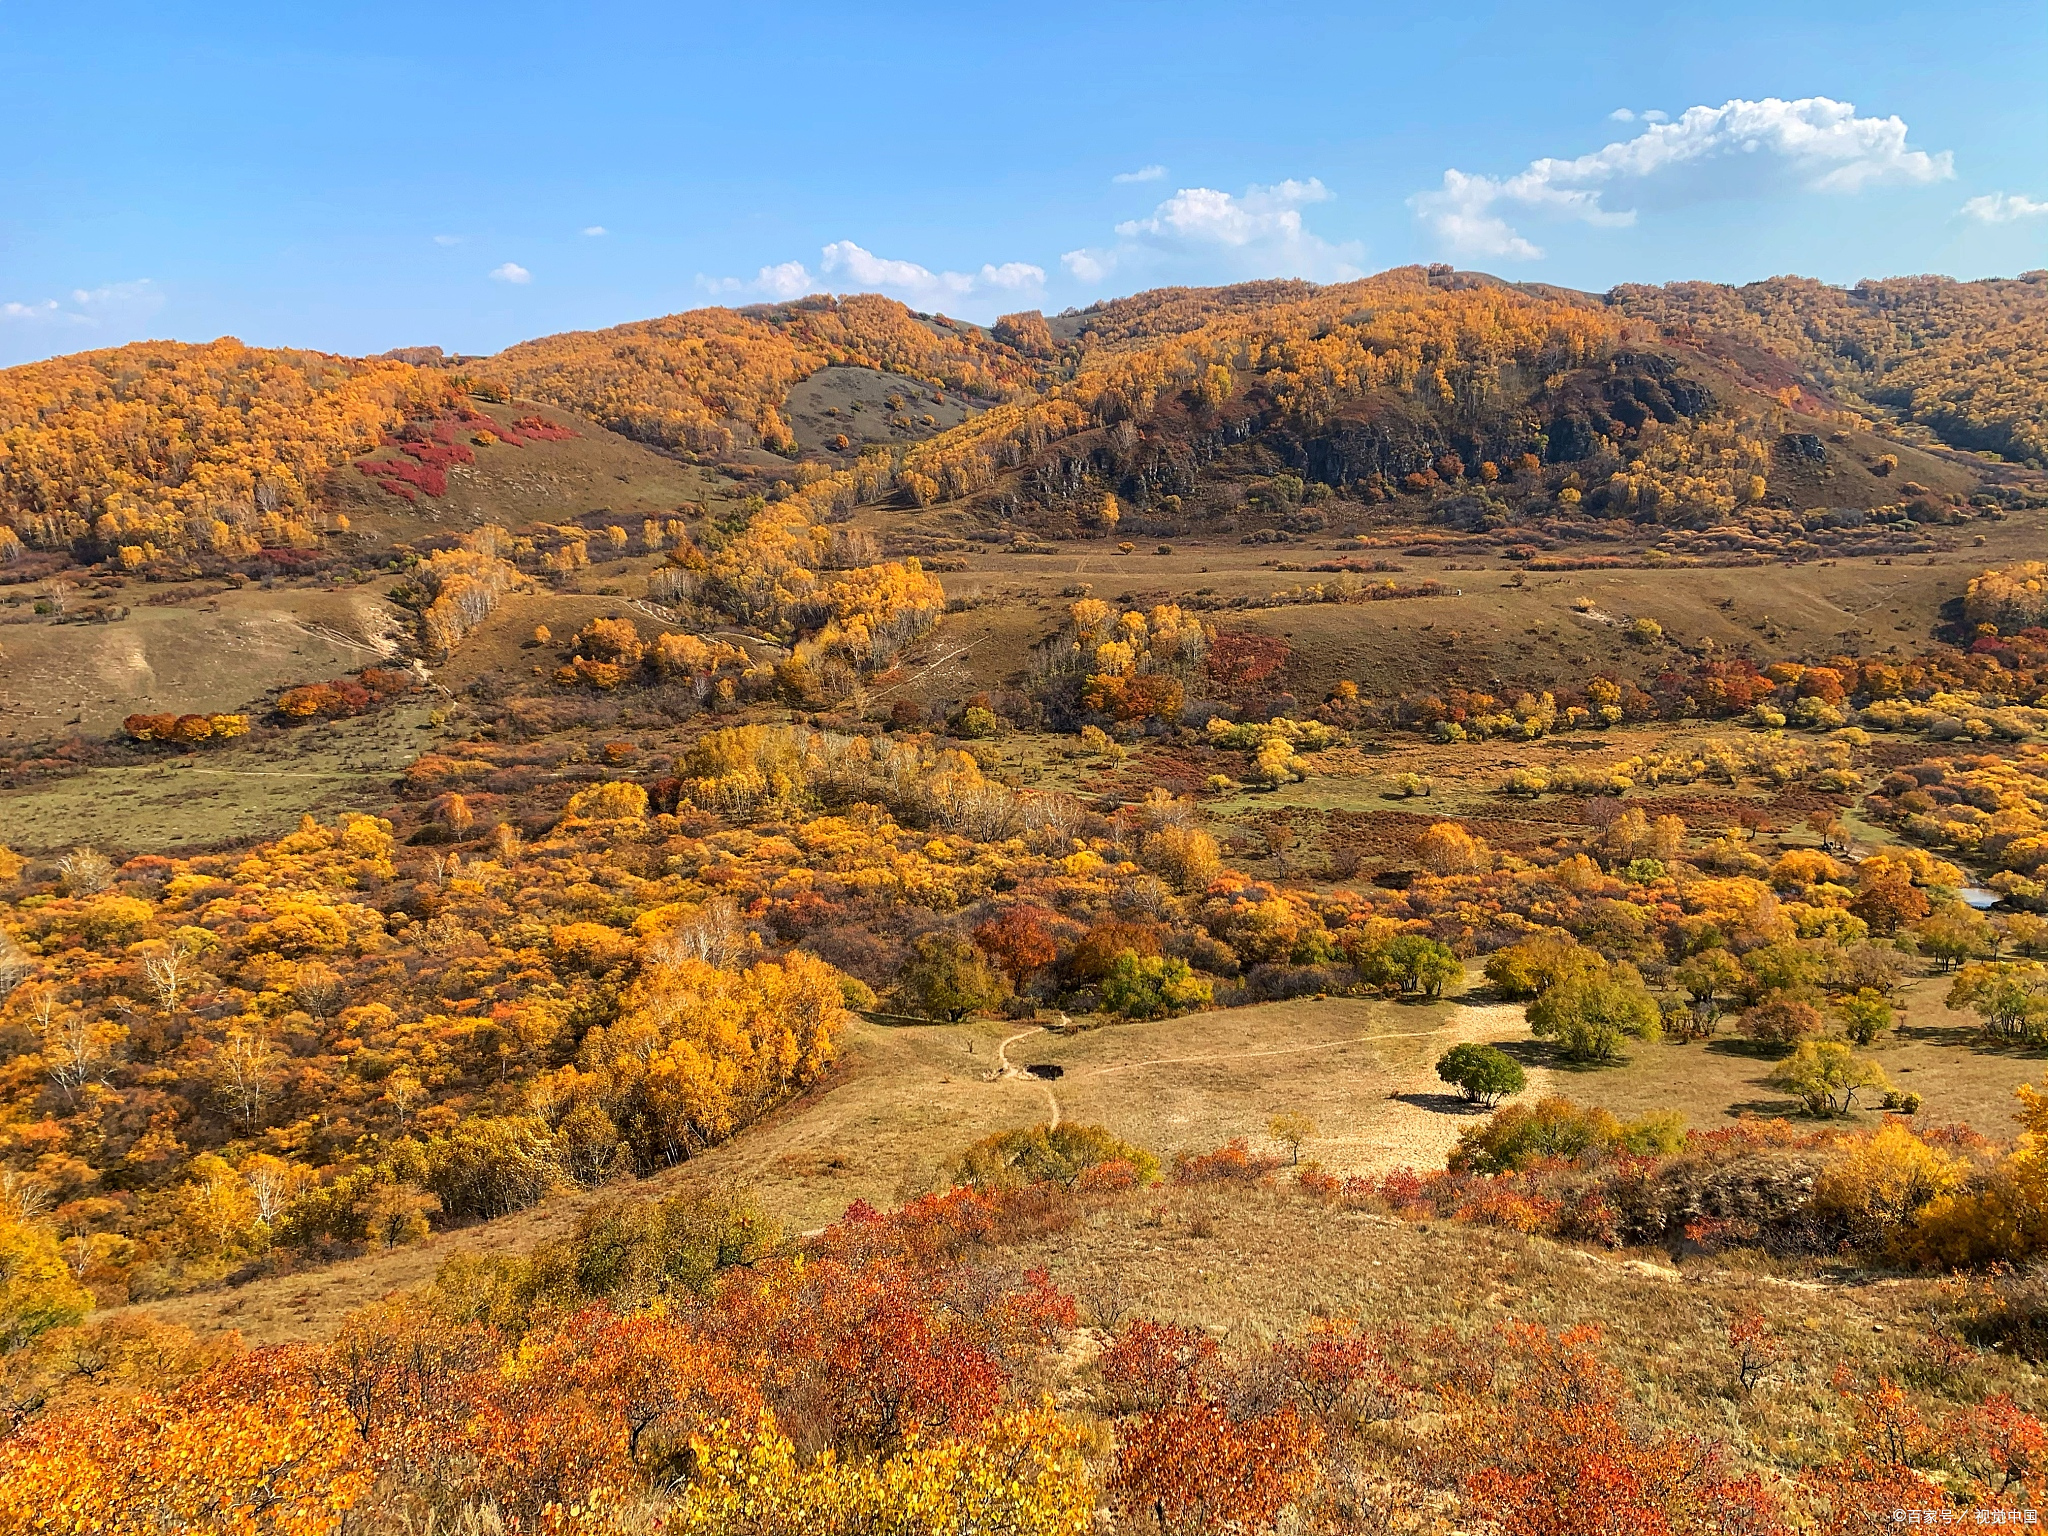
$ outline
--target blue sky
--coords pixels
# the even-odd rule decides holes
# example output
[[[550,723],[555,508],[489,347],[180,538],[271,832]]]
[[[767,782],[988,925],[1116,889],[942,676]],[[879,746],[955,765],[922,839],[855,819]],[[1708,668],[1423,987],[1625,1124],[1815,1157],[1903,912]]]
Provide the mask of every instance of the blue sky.
[[[971,319],[1023,307],[1061,308],[1150,286],[1296,274],[1322,280],[1428,259],[1584,288],[1692,277],[1738,282],[1793,271],[1832,281],[1929,270],[1970,278],[2048,265],[2048,8],[2040,4],[1623,6],[1215,5],[530,5],[23,4],[0,0],[0,364],[160,335],[366,352],[415,343],[483,353],[529,336],[795,292],[876,290]]]

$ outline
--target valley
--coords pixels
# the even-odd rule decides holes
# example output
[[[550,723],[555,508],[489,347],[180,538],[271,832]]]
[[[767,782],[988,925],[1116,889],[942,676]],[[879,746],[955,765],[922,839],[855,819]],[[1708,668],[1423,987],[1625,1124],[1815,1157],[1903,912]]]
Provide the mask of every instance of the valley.
[[[1433,265],[1342,283],[1171,289],[981,327],[870,295],[695,311],[458,358],[145,343],[0,372],[0,1355],[20,1487],[111,1487],[142,1472],[93,1437],[145,1415],[204,1439],[229,1417],[303,1448],[267,1473],[356,1529],[642,1530],[713,1498],[713,1466],[785,1453],[809,1475],[939,1476],[919,1456],[1001,1457],[1020,1423],[1050,1451],[1016,1508],[1110,1508],[1121,1529],[1519,1530],[1489,1487],[1536,1487],[1584,1443],[1531,1406],[1578,1382],[1643,1495],[1615,1529],[1841,1529],[1861,1497],[2017,1513],[2040,1492],[2043,1063],[2048,1046],[2048,399],[1983,351],[2032,357],[2048,333],[2048,283],[2021,279],[1556,290]],[[1224,1493],[1171,1526],[1165,1503],[1211,1477]],[[527,1461],[550,1437],[582,1448],[542,1478]],[[1884,1461],[1874,1411],[1922,1438]]]

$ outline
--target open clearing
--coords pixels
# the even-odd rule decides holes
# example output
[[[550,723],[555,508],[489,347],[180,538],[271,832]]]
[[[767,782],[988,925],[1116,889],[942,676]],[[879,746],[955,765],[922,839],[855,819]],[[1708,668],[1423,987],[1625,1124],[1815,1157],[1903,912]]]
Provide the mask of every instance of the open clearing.
[[[72,734],[111,736],[129,713],[213,713],[243,709],[277,687],[329,678],[377,662],[393,650],[388,638],[405,620],[374,585],[339,589],[252,586],[238,591],[211,587],[178,607],[143,602],[153,590],[131,582],[119,596],[134,604],[125,617],[109,623],[57,623],[44,619],[0,625],[0,739],[41,740]]]
[[[429,719],[437,700],[418,696],[365,717],[307,725],[210,752],[168,756],[140,764],[96,768],[0,792],[0,844],[24,853],[45,853],[87,842],[119,856],[190,853],[236,840],[282,835],[309,813],[329,819],[344,810],[382,813],[394,797],[394,781],[434,737]]]
[[[1064,1120],[1096,1124],[1161,1154],[1210,1148],[1236,1136],[1271,1154],[1266,1122],[1284,1109],[1310,1114],[1322,1131],[1301,1154],[1340,1174],[1440,1168],[1461,1131],[1483,1119],[1436,1080],[1432,1064],[1453,1042],[1499,1042],[1529,1066],[1529,1099],[1553,1091],[1630,1116],[1677,1108],[1694,1127],[1711,1128],[1742,1112],[1785,1113],[1795,1106],[1763,1083],[1775,1064],[1724,1039],[1712,1044],[1635,1046],[1623,1066],[1581,1070],[1560,1064],[1528,1035],[1520,1007],[1480,1000],[1403,1004],[1331,997],[1061,1032],[994,1020],[922,1027],[854,1026],[840,1067],[824,1085],[702,1157],[649,1178],[566,1195],[512,1217],[440,1233],[419,1246],[148,1305],[151,1312],[202,1329],[237,1328],[254,1342],[318,1336],[349,1309],[428,1279],[452,1253],[517,1254],[571,1230],[580,1211],[620,1193],[655,1197],[681,1188],[728,1184],[747,1190],[792,1231],[822,1227],[858,1199],[885,1207],[942,1186],[945,1166],[978,1137],[1048,1119],[1048,1092]],[[1912,983],[1898,1038],[1875,1053],[1895,1082],[1925,1095],[1921,1124],[1965,1123],[1998,1138],[2012,1134],[2012,1088],[2041,1074],[2039,1056],[1977,1050],[1939,1000],[1944,981]],[[1121,1259],[1090,1247],[1054,1266],[1136,1262],[1148,1296],[1166,1287],[1203,1319],[1265,1319],[1310,1312],[1319,1285],[1330,1303],[1354,1306],[1386,1281],[1330,1268],[1278,1307],[1244,1289],[1297,1284],[1291,1265],[1221,1264],[1212,1284],[1235,1289],[1219,1314],[1209,1272],[1182,1267],[1212,1249],[1166,1243],[1167,1234],[1143,1232],[1134,1214]],[[1314,1243],[1352,1254],[1360,1242],[1413,1244],[1412,1231],[1371,1217],[1332,1214],[1319,1220]],[[1034,1063],[1059,1064],[1064,1075],[1048,1083],[1015,1070]],[[1299,1228],[1284,1221],[1259,1241],[1301,1241]],[[1014,1075],[991,1079],[1004,1041]]]

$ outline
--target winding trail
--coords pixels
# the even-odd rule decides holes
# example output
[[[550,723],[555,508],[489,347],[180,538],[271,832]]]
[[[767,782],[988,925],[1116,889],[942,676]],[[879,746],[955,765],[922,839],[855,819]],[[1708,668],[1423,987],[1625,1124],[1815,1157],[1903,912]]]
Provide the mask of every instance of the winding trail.
[[[1002,1040],[998,1049],[998,1079],[1026,1079],[1027,1075],[1009,1062],[1007,1056],[1008,1046],[1033,1034],[1044,1032],[1042,1026],[1034,1026]],[[1038,1083],[1043,1088],[1051,1113],[1051,1118],[1048,1129],[1056,1129],[1060,1123],[1061,1114],[1059,1105],[1049,1083],[1036,1079],[1027,1079]]]

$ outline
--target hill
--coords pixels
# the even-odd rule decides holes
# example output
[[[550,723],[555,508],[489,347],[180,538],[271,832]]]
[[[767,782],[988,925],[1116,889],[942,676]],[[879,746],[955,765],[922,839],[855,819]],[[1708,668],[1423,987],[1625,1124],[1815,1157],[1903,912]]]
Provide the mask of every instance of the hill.
[[[0,1526],[146,1518],[152,1528],[586,1530],[931,1531],[1866,1530],[1868,1510],[2017,1515],[2040,1503],[2048,1008],[2048,480],[2028,438],[2037,283],[1566,290],[1414,267],[1347,284],[1174,289],[977,328],[871,297],[696,312],[459,359],[422,347],[375,359],[149,343],[0,374],[0,1391]]]

